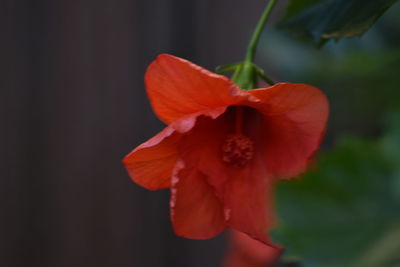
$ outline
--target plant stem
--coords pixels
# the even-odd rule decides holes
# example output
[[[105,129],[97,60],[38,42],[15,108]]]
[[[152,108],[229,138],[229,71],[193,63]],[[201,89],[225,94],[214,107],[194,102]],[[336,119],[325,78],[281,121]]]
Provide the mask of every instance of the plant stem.
[[[270,15],[274,7],[278,0],[270,0],[263,13],[257,25],[250,41],[247,48],[245,59],[245,61],[252,62],[254,61],[256,51],[257,47],[261,34]]]
[[[251,90],[258,87],[258,77],[260,77],[272,86],[273,82],[264,74],[262,70],[257,67],[253,62],[255,57],[256,50],[260,37],[268,19],[274,7],[278,0],[270,0],[257,24],[246,51],[245,60],[235,66],[235,71],[231,79],[237,86],[244,90]]]

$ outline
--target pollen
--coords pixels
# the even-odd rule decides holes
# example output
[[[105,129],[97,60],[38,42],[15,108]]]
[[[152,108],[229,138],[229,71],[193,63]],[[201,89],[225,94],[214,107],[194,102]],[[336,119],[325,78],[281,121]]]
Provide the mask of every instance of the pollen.
[[[254,153],[254,145],[252,140],[245,136],[241,134],[233,134],[227,136],[222,146],[222,161],[229,165],[233,165],[238,167],[242,167],[246,165],[253,157]]]

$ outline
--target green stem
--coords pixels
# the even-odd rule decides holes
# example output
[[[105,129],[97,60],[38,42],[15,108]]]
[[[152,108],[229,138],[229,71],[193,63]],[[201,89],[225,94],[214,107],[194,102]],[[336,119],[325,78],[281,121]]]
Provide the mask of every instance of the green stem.
[[[278,0],[270,0],[261,17],[256,27],[249,44],[247,48],[246,57],[245,56],[245,61],[252,62],[254,61],[256,50],[261,34],[270,15],[274,7]]]
[[[251,90],[258,87],[258,77],[260,77],[272,86],[273,82],[253,63],[255,56],[256,50],[261,34],[272,11],[274,7],[278,0],[270,0],[257,24],[246,51],[245,60],[237,65],[236,65],[234,74],[231,78],[232,81],[243,90]]]

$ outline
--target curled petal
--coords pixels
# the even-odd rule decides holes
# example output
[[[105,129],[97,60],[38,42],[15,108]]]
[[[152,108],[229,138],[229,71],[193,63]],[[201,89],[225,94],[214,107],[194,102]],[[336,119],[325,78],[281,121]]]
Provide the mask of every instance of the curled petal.
[[[175,168],[171,192],[171,215],[174,228],[176,234],[184,237],[196,239],[205,239],[210,238],[218,234],[224,230],[226,226],[223,214],[223,207],[220,201],[215,195],[211,186],[206,181],[206,177],[195,168],[186,168],[181,160]]]
[[[186,60],[166,54],[161,54],[148,68],[145,77],[148,95],[151,101],[153,109],[160,119],[168,124],[184,116],[202,111],[230,105],[236,103],[241,100],[246,93],[240,89],[224,76],[218,75],[208,71]]]
[[[261,89],[253,90],[248,93],[255,97],[261,102],[251,104],[264,114],[264,125],[262,133],[263,139],[261,140],[264,152],[264,157],[269,171],[275,176],[281,178],[287,178],[295,176],[304,171],[307,167],[310,159],[318,148],[326,128],[329,109],[328,101],[323,93],[316,88],[305,84],[280,83],[265,89]]]
[[[190,131],[196,124],[199,116],[206,117],[208,117],[214,119],[218,117],[226,111],[226,107],[219,107],[212,109],[206,110],[192,114],[183,117],[177,120],[170,124],[172,128],[173,128],[180,133],[185,133]]]
[[[171,181],[172,171],[177,160],[176,146],[181,134],[176,133],[173,127],[169,126],[152,138],[135,149],[124,158],[123,162],[132,180],[138,184],[148,189],[153,190],[168,188],[171,186]]]

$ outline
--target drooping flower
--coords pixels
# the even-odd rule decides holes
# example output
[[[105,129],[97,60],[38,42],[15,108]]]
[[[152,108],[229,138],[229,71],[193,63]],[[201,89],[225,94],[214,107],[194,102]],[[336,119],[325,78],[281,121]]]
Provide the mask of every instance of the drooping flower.
[[[265,88],[246,91],[239,88],[226,77],[212,73],[186,60],[169,55],[162,54],[148,67],[145,77],[147,92],[153,109],[159,118],[168,125],[164,130],[146,142],[140,145],[124,158],[124,163],[133,181],[150,190],[171,188],[170,208],[174,231],[180,236],[197,239],[205,239],[215,236],[229,226],[265,243],[269,243],[267,232],[274,222],[272,207],[273,187],[277,179],[293,177],[304,171],[313,155],[318,148],[325,130],[328,112],[328,103],[325,96],[316,88],[305,84],[281,83]]]

